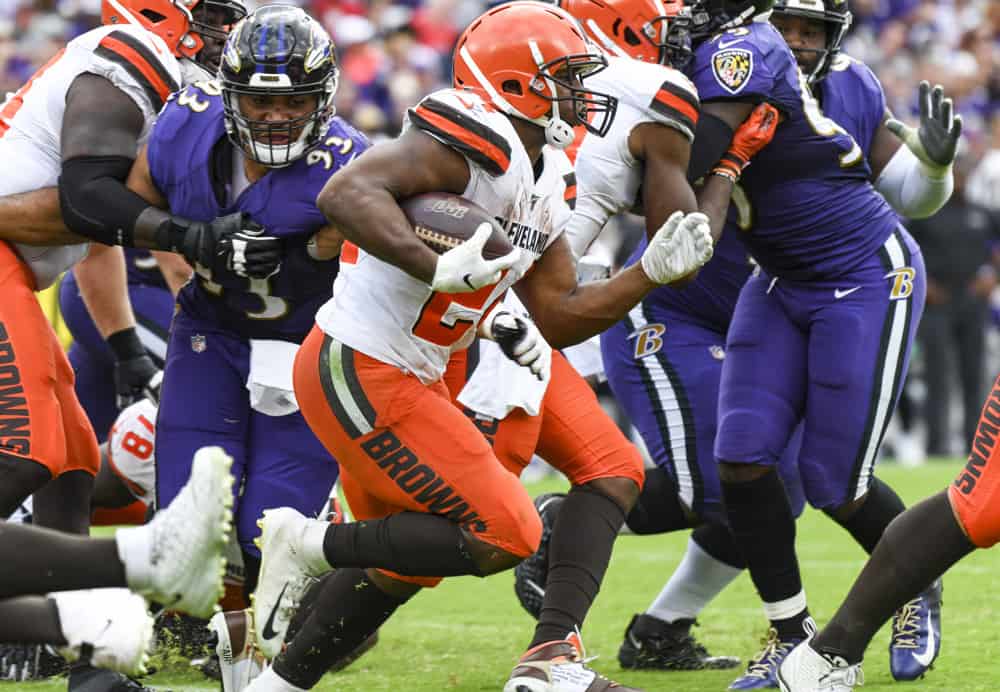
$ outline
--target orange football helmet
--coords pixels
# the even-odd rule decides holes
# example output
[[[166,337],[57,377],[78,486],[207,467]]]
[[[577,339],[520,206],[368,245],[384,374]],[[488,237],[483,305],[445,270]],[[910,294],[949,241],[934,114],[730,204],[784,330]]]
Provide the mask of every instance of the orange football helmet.
[[[669,30],[672,21],[684,7],[684,0],[559,0],[559,5],[580,22],[587,34],[607,52],[612,55],[667,65],[671,63],[671,54],[676,47]]]
[[[247,14],[246,7],[237,0],[102,0],[102,21],[103,25],[126,24],[137,24],[146,30],[160,37],[175,56],[187,58],[215,71],[221,54],[221,44],[225,41],[230,27]],[[213,43],[214,50],[204,52],[207,38]]]
[[[580,80],[605,68],[607,62],[600,50],[588,41],[573,18],[557,7],[528,0],[500,5],[489,10],[471,23],[459,38],[453,57],[454,87],[475,91],[499,110],[511,116],[530,121],[545,128],[547,142],[563,149],[574,140],[573,124],[561,119],[559,108],[561,102],[570,101],[578,121],[590,131],[603,137],[611,126],[617,105],[615,97],[585,89]]]

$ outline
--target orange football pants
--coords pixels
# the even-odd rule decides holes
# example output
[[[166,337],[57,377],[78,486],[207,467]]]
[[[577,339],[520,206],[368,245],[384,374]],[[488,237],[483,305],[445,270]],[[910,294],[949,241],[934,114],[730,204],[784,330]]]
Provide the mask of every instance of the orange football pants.
[[[492,445],[497,457],[510,472],[520,475],[535,453],[566,475],[573,485],[579,485],[601,478],[622,477],[632,479],[641,489],[644,479],[644,464],[639,452],[601,407],[593,390],[559,351],[553,351],[551,378],[538,416],[529,416],[523,409],[517,408],[500,420],[478,415],[458,402],[457,398],[471,373],[468,350],[454,353],[449,363],[444,378],[456,406],[464,412]]]
[[[1000,447],[997,440],[1000,435],[1000,376],[994,383],[984,406],[967,463],[949,489],[949,499],[959,521],[972,543],[981,548],[988,548],[1000,542]]]
[[[379,518],[406,510],[448,516],[478,539],[525,558],[537,549],[541,536],[541,521],[531,499],[515,476],[502,466],[476,427],[453,405],[443,381],[428,385],[396,368],[347,347],[314,328],[297,353],[294,371],[294,389],[301,411],[314,432],[340,464],[343,491],[356,520]],[[436,585],[441,579],[391,575],[424,586]]]
[[[0,397],[0,453],[36,462],[46,467],[54,477],[70,471],[83,470],[95,476],[99,468],[100,458],[96,435],[74,391],[75,375],[53,329],[44,314],[34,293],[34,279],[30,270],[8,243],[0,241]]]

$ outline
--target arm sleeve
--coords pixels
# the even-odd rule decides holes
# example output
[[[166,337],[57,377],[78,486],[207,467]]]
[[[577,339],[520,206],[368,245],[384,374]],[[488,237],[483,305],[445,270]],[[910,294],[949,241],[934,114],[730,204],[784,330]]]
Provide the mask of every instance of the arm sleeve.
[[[899,214],[912,219],[920,219],[933,215],[945,204],[952,194],[954,184],[951,165],[943,174],[933,172],[926,166],[905,145],[900,147],[884,168],[875,183],[875,188]]]

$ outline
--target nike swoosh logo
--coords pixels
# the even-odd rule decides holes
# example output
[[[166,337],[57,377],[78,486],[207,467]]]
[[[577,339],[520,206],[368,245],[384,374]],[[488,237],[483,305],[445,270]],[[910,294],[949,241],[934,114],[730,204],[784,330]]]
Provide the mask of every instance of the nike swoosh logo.
[[[861,288],[861,286],[857,286],[848,290],[835,289],[834,294],[835,299],[840,299],[847,296]]]
[[[471,274],[472,273],[467,273],[463,278],[464,283],[472,290],[476,290],[476,288],[472,283],[470,280]]]
[[[281,604],[281,601],[289,583],[286,581],[266,621],[261,634],[264,640],[269,640],[277,636],[278,634],[273,628],[274,619]]]
[[[928,607],[927,618],[928,632],[927,645],[925,651],[920,654],[914,654],[914,659],[924,667],[929,667],[934,660],[935,652],[935,631],[931,617],[931,611]]]
[[[717,45],[719,49],[724,49],[732,46],[736,44],[744,41],[746,39],[740,38],[732,41],[726,42],[720,40]]]

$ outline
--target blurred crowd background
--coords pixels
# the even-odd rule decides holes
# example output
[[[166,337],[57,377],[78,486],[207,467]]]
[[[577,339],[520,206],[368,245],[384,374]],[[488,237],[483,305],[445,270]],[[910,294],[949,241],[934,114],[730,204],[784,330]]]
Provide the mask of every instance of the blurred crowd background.
[[[855,20],[845,43],[845,51],[870,65],[883,83],[890,109],[901,119],[916,122],[916,85],[922,78],[943,85],[964,118],[964,147],[956,165],[957,193],[947,207],[927,221],[908,224],[922,245],[929,272],[928,301],[906,395],[889,442],[890,453],[914,462],[930,455],[963,454],[986,389],[1000,370],[1000,289],[996,278],[1000,265],[1000,0],[849,0]],[[325,24],[338,48],[343,73],[337,98],[338,112],[374,138],[396,135],[406,109],[425,94],[450,82],[450,52],[455,39],[469,21],[495,2],[475,0],[295,0]],[[17,88],[66,41],[99,23],[100,0],[0,0],[0,95]],[[625,222],[612,234],[603,251],[620,260],[637,228]],[[266,2],[247,0],[251,8]]]

